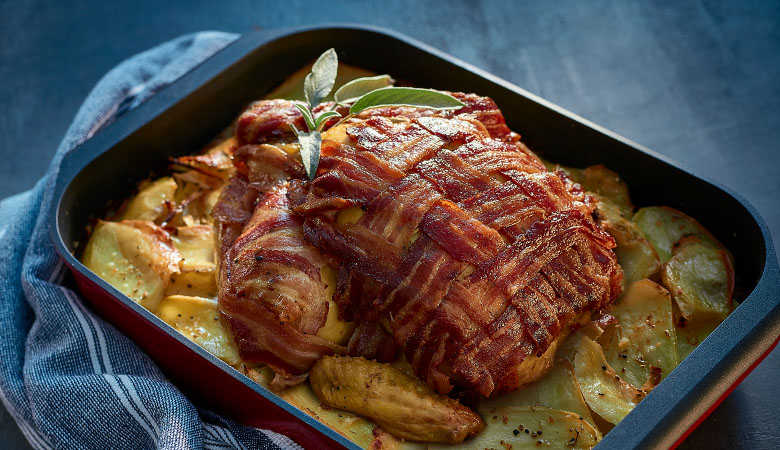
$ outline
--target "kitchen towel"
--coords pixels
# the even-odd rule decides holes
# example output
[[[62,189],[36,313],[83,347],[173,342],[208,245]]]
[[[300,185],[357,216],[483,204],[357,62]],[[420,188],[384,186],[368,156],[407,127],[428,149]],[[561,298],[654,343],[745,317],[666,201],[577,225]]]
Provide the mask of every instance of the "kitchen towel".
[[[98,449],[135,449],[150,448],[173,449],[227,448],[248,449],[296,449],[300,447],[284,435],[241,425],[194,406],[161,372],[154,362],[129,339],[90,311],[76,292],[63,281],[67,270],[55,251],[47,227],[55,180],[63,156],[123,113],[134,108],[235,40],[237,35],[217,32],[201,32],[180,37],[130,58],[109,72],[95,87],[84,102],[63,139],[46,174],[31,190],[3,200],[0,205],[0,397],[33,448]]]

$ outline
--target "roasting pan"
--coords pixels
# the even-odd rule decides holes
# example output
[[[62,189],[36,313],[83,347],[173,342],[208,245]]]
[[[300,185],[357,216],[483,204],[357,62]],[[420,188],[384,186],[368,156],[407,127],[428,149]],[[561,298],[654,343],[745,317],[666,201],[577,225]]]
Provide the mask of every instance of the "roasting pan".
[[[130,196],[139,181],[165,169],[168,157],[191,153],[202,147],[229,124],[250,100],[260,97],[329,47],[337,49],[341,61],[409,81],[418,86],[476,93],[494,98],[510,125],[539,156],[562,164],[581,167],[602,162],[626,180],[636,206],[669,205],[695,217],[732,251],[736,262],[736,298],[743,303],[598,444],[597,449],[666,448],[678,445],[777,343],[780,332],[780,273],[769,230],[755,209],[739,195],[684,168],[666,158],[479,69],[398,33],[373,27],[350,25],[331,26],[264,31],[247,34],[133,111],[129,112],[64,157],[57,180],[50,226],[56,248],[72,272],[79,290],[97,313],[131,338],[155,360],[173,382],[197,403],[248,425],[267,428],[286,434],[307,448],[358,448],[355,444],[274,395],[210,354],[95,275],[77,260],[89,221],[101,215],[110,202]]]

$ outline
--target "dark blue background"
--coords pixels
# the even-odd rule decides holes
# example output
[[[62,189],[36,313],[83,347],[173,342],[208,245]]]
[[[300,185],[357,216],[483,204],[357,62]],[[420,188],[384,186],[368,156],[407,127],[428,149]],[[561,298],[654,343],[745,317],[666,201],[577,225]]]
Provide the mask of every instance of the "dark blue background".
[[[499,76],[677,161],[738,191],[760,210],[776,237],[780,239],[779,176],[780,163],[780,1],[608,2],[604,1],[528,2],[399,2],[287,1],[273,4],[256,1],[216,2],[127,0],[106,2],[0,1],[0,9],[0,198],[28,189],[43,174],[58,143],[84,97],[105,71],[135,53],[180,34],[207,29],[244,33],[251,30],[328,22],[357,22],[385,26],[410,35]],[[692,435],[682,448],[776,448],[780,439],[780,382],[780,352],[773,352]],[[0,442],[3,447],[25,447],[25,442],[4,410],[0,416]]]

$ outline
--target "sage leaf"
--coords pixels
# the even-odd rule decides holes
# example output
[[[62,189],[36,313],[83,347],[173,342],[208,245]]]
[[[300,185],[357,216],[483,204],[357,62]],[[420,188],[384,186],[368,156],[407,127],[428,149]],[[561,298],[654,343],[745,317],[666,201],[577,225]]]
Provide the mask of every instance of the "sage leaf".
[[[406,106],[422,108],[439,109],[457,109],[465,106],[462,102],[447,94],[435,90],[418,88],[402,87],[387,87],[375,90],[363,96],[354,103],[350,109],[350,114],[357,114],[366,109],[373,108],[391,106]]]
[[[374,90],[390,86],[395,82],[389,75],[378,75],[380,76],[358,78],[348,82],[343,85],[335,92],[334,97],[335,102],[339,104],[345,104],[354,102],[360,97]]]
[[[301,113],[307,126],[309,131],[315,131],[316,127],[314,119],[311,113],[307,107],[298,103],[294,103],[294,105]]]
[[[298,133],[298,141],[301,147],[300,150],[300,155],[304,168],[309,180],[314,180],[319,162],[322,139],[321,134],[315,130],[307,133],[301,132]]]
[[[336,117],[341,117],[341,114],[335,111],[325,111],[316,118],[315,123],[315,127],[317,131],[321,131],[321,127],[330,119]]]
[[[311,109],[318,105],[331,91],[335,83],[338,66],[338,59],[335,50],[332,48],[322,54],[313,65],[310,73],[305,77],[304,84],[304,91],[305,97]]]

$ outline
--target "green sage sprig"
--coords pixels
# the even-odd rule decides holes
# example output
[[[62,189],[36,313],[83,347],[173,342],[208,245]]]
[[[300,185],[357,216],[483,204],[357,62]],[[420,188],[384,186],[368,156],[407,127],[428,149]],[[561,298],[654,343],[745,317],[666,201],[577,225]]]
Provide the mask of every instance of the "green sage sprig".
[[[450,95],[428,89],[401,87],[393,87],[394,80],[388,75],[360,78],[347,82],[333,94],[336,106],[345,106],[351,104],[348,115],[344,117],[334,109],[324,111],[315,116],[313,111],[331,92],[335,83],[338,67],[338,59],[334,49],[329,49],[321,55],[313,65],[311,71],[304,80],[304,91],[306,102],[295,103],[296,108],[301,112],[306,126],[306,130],[297,130],[293,125],[293,130],[296,134],[301,148],[300,154],[304,168],[309,179],[314,180],[319,162],[322,139],[321,133],[325,125],[330,119],[339,118],[343,121],[367,109],[391,106],[403,106],[444,110],[462,108],[464,104]]]

